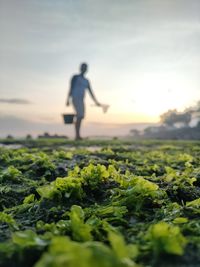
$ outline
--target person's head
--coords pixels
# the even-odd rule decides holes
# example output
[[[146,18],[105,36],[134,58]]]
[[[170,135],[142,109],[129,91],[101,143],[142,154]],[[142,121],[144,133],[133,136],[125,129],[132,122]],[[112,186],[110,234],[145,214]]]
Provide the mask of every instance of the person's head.
[[[86,63],[82,63],[80,66],[80,71],[83,76],[86,72],[88,68],[88,65]]]

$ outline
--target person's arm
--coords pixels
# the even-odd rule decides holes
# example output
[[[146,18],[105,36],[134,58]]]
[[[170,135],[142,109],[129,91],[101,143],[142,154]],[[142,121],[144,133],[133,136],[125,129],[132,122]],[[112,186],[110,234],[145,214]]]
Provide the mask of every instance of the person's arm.
[[[75,79],[75,76],[73,76],[71,80],[70,87],[67,98],[66,105],[69,106],[70,104],[70,99],[72,95],[72,90]]]
[[[95,97],[90,85],[89,80],[88,82],[88,90],[90,94],[91,97],[97,106],[101,106],[101,104],[97,101],[96,97]]]

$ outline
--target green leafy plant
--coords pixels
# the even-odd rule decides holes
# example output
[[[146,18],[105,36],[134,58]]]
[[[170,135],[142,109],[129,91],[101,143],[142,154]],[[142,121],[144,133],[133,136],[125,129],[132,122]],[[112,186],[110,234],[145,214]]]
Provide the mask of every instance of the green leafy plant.
[[[93,239],[92,235],[91,233],[92,229],[90,225],[84,222],[85,216],[84,212],[80,206],[74,205],[73,205],[69,214],[71,222],[71,226],[72,234],[73,239],[77,241],[88,241]]]
[[[65,199],[72,197],[81,199],[84,195],[84,193],[82,187],[82,179],[70,177],[69,175],[69,177],[59,178],[59,177],[54,181],[47,185],[44,185],[38,188],[37,187],[37,191],[42,198],[52,199],[53,198],[67,198]]]
[[[97,189],[100,184],[105,181],[109,177],[109,173],[104,165],[97,164],[97,166],[93,165],[94,164],[89,164],[88,166],[83,168],[80,173],[80,174],[83,179],[83,184],[88,185],[93,191],[93,189]]]
[[[95,140],[88,140],[78,143],[68,140],[18,140],[12,139],[9,144],[19,143],[22,147],[13,149],[5,147],[0,147],[0,266],[7,267],[11,266],[20,267],[24,266],[35,267],[62,267],[69,266],[92,267],[181,266],[186,263],[188,267],[193,267],[200,264],[200,222],[199,218],[200,198],[200,177],[199,173],[200,159],[200,149],[199,142],[163,141]]]
[[[158,222],[157,224],[151,225],[146,236],[150,243],[150,245],[155,255],[159,255],[163,253],[166,253],[178,255],[183,255],[185,246],[186,246],[187,242],[186,238],[182,235],[179,227],[171,225],[165,222]]]

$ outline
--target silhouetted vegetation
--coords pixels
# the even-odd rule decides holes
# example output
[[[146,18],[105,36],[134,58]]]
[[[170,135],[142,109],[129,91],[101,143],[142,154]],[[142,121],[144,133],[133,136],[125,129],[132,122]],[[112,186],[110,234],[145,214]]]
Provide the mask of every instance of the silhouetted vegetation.
[[[145,128],[143,132],[139,132],[139,131],[132,128],[131,133],[135,138],[140,139],[183,139],[187,140],[189,139],[196,140],[200,140],[200,101],[198,101],[196,105],[188,108],[181,112],[177,111],[176,109],[170,110],[160,115],[160,125],[158,126],[149,127]]]
[[[160,119],[163,124],[170,127],[174,127],[177,123],[181,123],[186,127],[188,127],[190,122],[191,122],[192,116],[192,112],[188,111],[184,112],[179,112],[175,109],[173,110],[169,110],[166,112],[162,114],[161,113]]]
[[[64,139],[68,139],[68,137],[64,135],[57,135],[59,134],[50,135],[50,134],[46,132],[42,135],[38,135],[38,136],[39,139],[43,138],[47,139],[45,138],[49,138]]]

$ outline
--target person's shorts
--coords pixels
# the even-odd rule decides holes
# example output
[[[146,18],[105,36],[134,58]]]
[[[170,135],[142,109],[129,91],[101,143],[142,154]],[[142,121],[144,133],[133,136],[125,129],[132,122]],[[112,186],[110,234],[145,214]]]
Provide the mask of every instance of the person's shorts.
[[[74,108],[75,109],[77,118],[79,118],[83,119],[85,115],[85,108],[83,99],[77,98],[78,99],[74,98],[73,97],[72,101]]]

